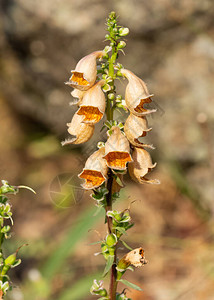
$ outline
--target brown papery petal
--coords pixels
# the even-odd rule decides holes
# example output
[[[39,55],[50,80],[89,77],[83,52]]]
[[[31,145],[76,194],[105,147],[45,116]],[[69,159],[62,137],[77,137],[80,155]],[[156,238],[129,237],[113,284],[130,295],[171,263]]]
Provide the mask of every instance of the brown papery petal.
[[[76,66],[75,70],[72,70],[72,75],[69,80],[69,81],[65,83],[74,88],[84,91],[88,90],[95,82],[97,74],[97,70],[96,59],[103,56],[104,52],[102,51],[96,51],[84,57],[80,60]]]
[[[81,106],[77,113],[79,115],[83,115],[84,117],[83,122],[86,123],[92,123],[94,124],[98,122],[102,119],[103,115],[103,113],[101,113],[97,107],[87,106]]]
[[[71,93],[72,97],[76,98],[74,99],[68,104],[73,105],[80,105],[82,101],[83,96],[85,92],[86,91],[77,90],[79,89],[74,89]]]
[[[63,142],[62,143],[63,146],[69,144],[80,144],[86,142],[92,137],[94,130],[94,125],[81,123],[84,117],[82,116],[80,116],[76,113],[75,113],[70,124],[69,122],[67,125],[69,128],[68,127],[68,131],[73,137],[69,139],[68,139]]]
[[[156,165],[156,162],[154,165],[152,162],[150,154],[144,149],[142,148],[134,148],[132,155],[133,160],[134,161],[130,163],[128,167],[129,173],[131,177],[133,180],[142,184],[145,183],[159,184],[160,183],[159,180],[155,179],[153,180],[145,178],[145,175],[149,173]]]
[[[87,160],[85,164],[85,166],[83,170],[78,176],[81,178],[85,179],[85,183],[82,186],[86,189],[90,189],[95,188],[99,186],[105,181],[107,176],[108,168],[104,159],[103,160],[103,156],[105,152],[105,148],[103,147],[93,153]]]
[[[119,127],[115,126],[111,128],[112,132],[105,145],[105,154],[104,159],[106,159],[107,164],[110,168],[118,170],[122,170],[126,169],[126,163],[132,161],[132,159],[130,153],[130,148],[129,143],[127,139],[124,134],[120,131]]]
[[[104,157],[106,160],[108,166],[113,169],[120,170],[124,170],[126,167],[126,163],[132,161],[130,154],[126,152],[112,151],[114,152],[110,152],[106,155]]]
[[[90,170],[84,170],[79,176],[80,178],[85,179],[86,182],[81,186],[86,189],[91,189],[99,187],[106,179],[102,174],[101,172]]]
[[[153,128],[148,128],[146,117],[138,117],[134,115],[131,113],[127,119],[124,126],[124,131],[126,136],[131,144],[138,147],[147,147],[153,149],[154,149],[153,145],[145,144],[139,141],[138,139],[141,137],[142,137],[146,136],[147,132],[151,131],[152,129]]]
[[[152,110],[144,108],[144,104],[152,102],[151,98],[154,94],[150,94],[144,81],[142,80],[133,73],[130,71],[125,69],[121,69],[121,73],[127,78],[129,82],[126,88],[125,98],[126,104],[129,110],[134,114],[138,116],[141,116],[152,113],[156,111],[155,109]]]
[[[92,87],[87,91],[85,92],[81,101],[80,107],[77,113],[77,114],[85,116],[84,117],[83,122],[87,123],[91,123],[94,124],[100,121],[104,115],[106,103],[105,96],[101,88],[104,84],[106,80],[100,80]]]
[[[144,254],[144,250],[142,248],[139,248],[135,249],[131,251],[124,256],[124,260],[131,264],[132,265],[136,267],[139,267],[145,264],[147,264],[147,259],[146,261]]]

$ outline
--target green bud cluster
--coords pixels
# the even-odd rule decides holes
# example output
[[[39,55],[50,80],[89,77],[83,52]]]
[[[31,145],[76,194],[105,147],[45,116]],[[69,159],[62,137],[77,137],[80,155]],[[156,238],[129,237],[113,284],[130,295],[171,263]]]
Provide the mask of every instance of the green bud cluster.
[[[19,249],[14,253],[5,258],[4,257],[2,251],[2,244],[4,240],[10,238],[10,234],[9,234],[11,227],[10,225],[6,225],[4,224],[5,220],[10,219],[12,225],[13,225],[13,221],[12,217],[11,206],[8,200],[7,194],[16,194],[19,190],[19,188],[26,188],[32,190],[32,189],[25,186],[21,186],[17,187],[9,185],[9,184],[6,180],[2,180],[2,185],[0,188],[0,293],[4,296],[11,287],[9,281],[10,279],[7,273],[10,269],[15,267],[19,265],[21,263],[21,259],[17,259],[17,254]]]
[[[129,298],[124,294],[126,293],[120,293],[122,294],[117,294],[116,296],[116,300],[131,300],[131,298]]]
[[[92,287],[91,285],[90,293],[93,295],[98,295],[106,298],[98,298],[101,299],[109,299],[104,296],[107,296],[107,292],[105,288],[103,286],[103,281],[96,282],[98,281],[96,280],[94,280]]]
[[[134,224],[133,223],[129,223],[131,222],[131,218],[128,210],[124,212],[120,212],[116,210],[112,211],[108,211],[107,214],[107,215],[112,218],[112,228],[114,231],[117,237],[118,238],[119,238],[124,234],[126,234],[126,231],[131,228]]]

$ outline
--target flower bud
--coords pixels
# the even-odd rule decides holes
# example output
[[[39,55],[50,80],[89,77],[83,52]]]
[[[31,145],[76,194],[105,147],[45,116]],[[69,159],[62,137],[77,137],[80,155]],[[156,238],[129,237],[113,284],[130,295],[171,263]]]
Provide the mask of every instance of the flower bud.
[[[113,234],[108,234],[106,238],[106,245],[110,247],[115,246],[117,242],[117,238],[115,234],[111,233]]]
[[[96,59],[101,57],[106,53],[103,51],[96,51],[82,58],[77,64],[75,70],[71,71],[72,75],[69,80],[69,81],[65,83],[72,87],[84,91],[89,89],[95,82],[97,74],[97,70]]]
[[[110,129],[112,130],[112,134],[111,135],[108,139],[105,145],[105,154],[104,159],[105,159],[108,166],[109,167],[113,169],[120,170],[125,170],[126,168],[126,164],[127,162],[131,162],[132,160],[130,153],[130,148],[129,143],[127,139],[117,126],[114,126]]]
[[[103,297],[107,296],[107,292],[105,288],[103,286],[103,281],[101,281],[97,282],[97,280],[94,280],[93,284],[90,290],[90,293],[93,295],[99,295]]]
[[[132,154],[133,162],[129,164],[128,168],[129,172],[130,175],[133,180],[142,184],[145,183],[157,184],[161,183],[156,179],[152,180],[145,178],[145,175],[149,173],[156,165],[156,162],[154,165],[152,162],[150,154],[144,149],[142,148],[134,148],[134,150]]]
[[[84,116],[81,116],[76,113],[75,113],[70,123],[67,124],[68,128],[68,131],[73,137],[62,142],[62,146],[69,144],[80,144],[86,142],[92,137],[94,130],[94,125],[82,123]]]
[[[152,102],[151,98],[154,94],[149,94],[147,87],[143,80],[142,80],[130,71],[125,69],[121,69],[121,73],[127,78],[129,82],[126,88],[125,97],[126,104],[128,109],[135,115],[137,116],[141,116],[152,113],[156,111],[155,109],[150,110],[143,107],[144,104]]]
[[[125,48],[126,44],[124,41],[120,41],[117,46],[117,49],[121,49]]]
[[[147,147],[153,149],[155,148],[151,145],[145,144],[139,141],[138,139],[141,137],[142,137],[146,136],[147,132],[151,131],[152,129],[153,128],[148,128],[148,124],[146,118],[147,117],[138,117],[134,115],[131,113],[127,119],[124,126],[124,131],[126,136],[131,144],[137,147]]]
[[[80,107],[78,111],[77,112],[78,115],[82,115],[84,116],[83,123],[95,124],[101,120],[104,114],[105,110],[106,103],[105,96],[101,88],[104,84],[106,80],[99,80],[95,85],[85,92],[81,100]]]
[[[129,28],[125,27],[121,27],[119,30],[119,35],[121,36],[125,36],[129,34]]]
[[[91,155],[87,160],[85,164],[85,166],[83,170],[78,176],[80,178],[86,179],[84,184],[82,184],[83,188],[88,189],[93,189],[99,187],[105,181],[107,176],[108,168],[103,157],[106,148],[102,147]]]

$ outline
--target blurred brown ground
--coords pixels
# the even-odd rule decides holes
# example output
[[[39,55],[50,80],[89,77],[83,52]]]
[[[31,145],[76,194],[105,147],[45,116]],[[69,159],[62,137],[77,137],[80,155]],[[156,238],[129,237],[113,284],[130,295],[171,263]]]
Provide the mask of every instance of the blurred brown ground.
[[[16,241],[38,244],[38,249],[33,250],[27,262],[22,264],[16,279],[20,288],[30,269],[39,266],[48,254],[48,244],[53,238],[59,240],[64,231],[75,222],[76,215],[92,203],[88,193],[82,194],[76,203],[69,203],[67,209],[57,208],[51,194],[52,185],[56,177],[65,174],[76,177],[83,167],[85,159],[94,150],[100,135],[98,126],[92,141],[79,147],[69,147],[62,149],[59,142],[67,136],[65,124],[71,120],[75,108],[69,107],[70,89],[64,85],[76,63],[80,58],[93,51],[104,48],[105,20],[109,12],[113,10],[120,16],[119,23],[130,28],[130,33],[127,38],[126,56],[121,55],[120,62],[147,82],[150,92],[155,94],[154,101],[159,110],[154,116],[149,118],[149,125],[154,128],[148,139],[157,147],[152,153],[153,160],[158,162],[158,166],[151,176],[161,179],[161,186],[136,186],[127,176],[124,201],[119,203],[117,207],[126,208],[132,200],[139,200],[131,205],[131,216],[136,225],[130,231],[126,240],[132,247],[140,245],[144,247],[149,264],[131,274],[127,274],[126,278],[142,286],[144,292],[128,292],[133,300],[141,299],[148,300],[214,300],[214,267],[213,214],[214,210],[213,197],[214,154],[213,150],[214,108],[214,2],[210,0],[199,1],[139,0],[132,1],[46,0],[40,1],[26,0],[1,0],[0,45],[1,49],[0,66],[0,158],[1,178],[6,179],[12,184],[22,184],[29,185],[37,191],[36,197],[25,190],[12,199],[15,223],[14,233]],[[81,243],[73,259],[87,272],[103,264],[102,258],[92,256],[95,251],[99,251],[99,246],[85,246],[89,242],[97,240],[95,233],[90,233],[87,241]],[[40,253],[40,243],[47,244],[46,252]],[[101,223],[99,229],[100,235],[105,236],[105,227]],[[75,185],[80,183],[74,179]]]

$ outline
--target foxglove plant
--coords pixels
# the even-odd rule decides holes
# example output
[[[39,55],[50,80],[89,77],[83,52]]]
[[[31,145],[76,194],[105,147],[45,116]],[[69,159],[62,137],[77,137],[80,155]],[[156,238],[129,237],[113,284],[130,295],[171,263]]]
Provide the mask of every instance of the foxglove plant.
[[[129,29],[118,25],[116,14],[111,12],[107,20],[107,33],[105,37],[110,44],[101,51],[96,51],[86,56],[79,61],[75,69],[71,71],[72,75],[66,84],[74,88],[71,94],[76,98],[71,104],[78,104],[78,109],[68,127],[68,132],[73,136],[65,141],[61,145],[74,144],[80,144],[88,141],[93,134],[95,124],[101,120],[106,113],[106,120],[102,129],[106,128],[107,134],[107,142],[98,142],[98,149],[87,159],[84,169],[78,176],[84,180],[82,187],[87,190],[92,190],[91,196],[97,207],[105,209],[105,221],[107,225],[107,235],[101,242],[101,252],[106,262],[103,276],[110,274],[109,290],[105,289],[103,282],[95,280],[90,290],[91,294],[98,296],[100,300],[128,300],[125,291],[117,292],[118,281],[130,287],[140,290],[138,286],[121,278],[125,272],[133,267],[140,267],[147,263],[143,248],[131,249],[121,238],[132,225],[129,209],[118,211],[113,209],[112,204],[119,196],[120,189],[124,187],[123,178],[128,169],[131,178],[141,184],[159,184],[158,180],[145,177],[155,166],[152,162],[150,154],[144,148],[154,149],[152,145],[141,142],[139,138],[146,136],[149,131],[146,116],[156,111],[155,109],[149,109],[143,106],[152,102],[152,96],[143,80],[117,62],[120,52],[124,53],[125,42],[123,38],[129,33]],[[115,81],[122,78],[129,80],[125,92],[125,99],[116,93]],[[122,109],[130,113],[124,125],[113,118],[115,109]],[[116,256],[119,242],[123,243],[130,251],[120,259]],[[96,59],[102,60],[100,65]]]
[[[10,278],[8,275],[8,271],[12,268],[18,266],[21,262],[21,260],[17,258],[18,251],[22,246],[17,249],[15,253],[12,254],[5,258],[3,254],[2,245],[5,240],[10,238],[11,236],[10,234],[11,226],[6,224],[6,220],[10,220],[11,225],[13,225],[13,221],[12,217],[11,206],[7,196],[9,194],[17,194],[20,188],[25,188],[30,190],[35,193],[32,189],[26,186],[14,186],[10,185],[6,180],[2,180],[2,185],[0,188],[0,227],[1,225],[0,232],[0,300],[6,295],[7,291],[13,289],[10,282]]]

